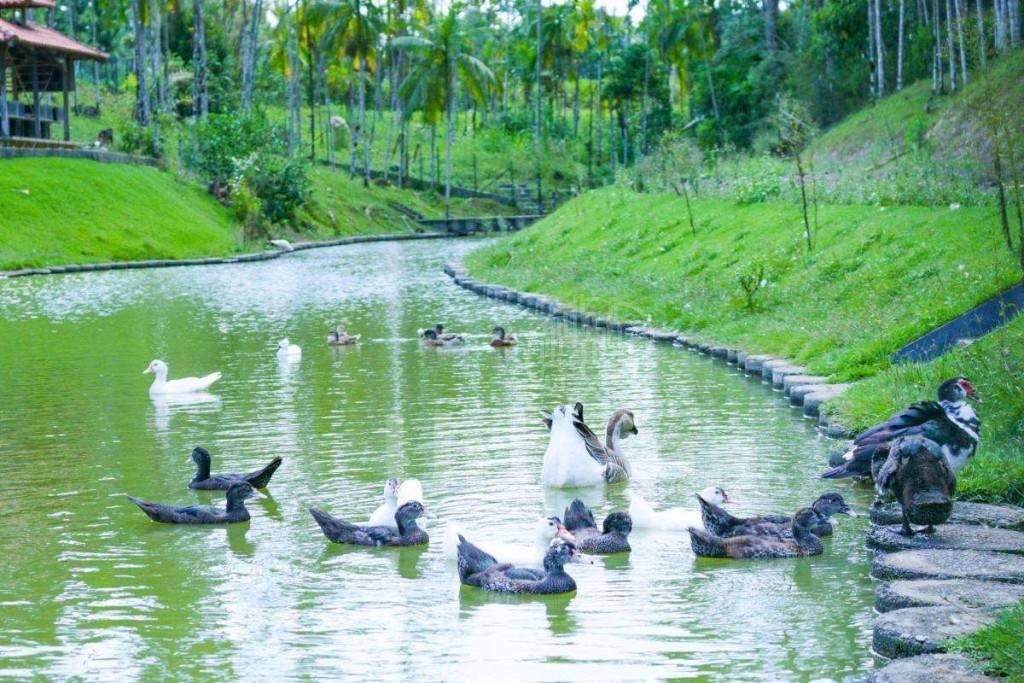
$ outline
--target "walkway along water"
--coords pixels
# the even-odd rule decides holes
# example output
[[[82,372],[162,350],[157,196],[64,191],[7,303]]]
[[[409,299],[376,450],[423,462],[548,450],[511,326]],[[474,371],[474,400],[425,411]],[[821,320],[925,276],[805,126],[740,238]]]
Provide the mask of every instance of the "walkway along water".
[[[1024,508],[956,502],[950,524],[939,526],[935,534],[906,538],[899,534],[899,512],[895,505],[873,509],[866,546],[879,553],[872,563],[872,577],[881,581],[876,590],[879,616],[874,629],[871,652],[880,658],[896,660],[871,675],[873,683],[903,683],[907,681],[982,683],[993,682],[964,657],[944,654],[948,641],[974,632],[995,622],[995,612],[1024,598]],[[487,297],[516,304],[581,325],[612,330],[675,345],[727,362],[785,392],[793,406],[802,406],[805,416],[818,419],[823,432],[832,439],[851,436],[846,428],[832,422],[820,409],[824,402],[843,393],[849,385],[828,383],[826,378],[806,374],[806,369],[789,361],[695,341],[677,332],[652,329],[640,324],[605,319],[564,306],[543,296],[478,282],[459,263],[448,262],[444,269],[457,285]],[[933,357],[956,342],[954,337],[965,329],[989,331],[1015,314],[1019,299],[1024,302],[1024,287],[1018,286],[901,350],[902,358],[923,359]],[[1004,318],[995,315],[996,307]]]

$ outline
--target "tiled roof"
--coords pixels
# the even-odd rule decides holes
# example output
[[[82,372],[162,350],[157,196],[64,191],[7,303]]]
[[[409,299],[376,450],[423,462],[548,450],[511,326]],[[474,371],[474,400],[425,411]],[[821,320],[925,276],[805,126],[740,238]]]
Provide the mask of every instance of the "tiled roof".
[[[50,9],[54,8],[55,4],[54,0],[0,0],[0,10],[33,8]]]
[[[107,54],[74,40],[58,31],[32,23],[19,24],[0,19],[0,43],[18,44],[40,48],[73,56],[78,59],[89,59],[99,61],[105,61],[109,58]],[[12,0],[0,0],[1,4]]]

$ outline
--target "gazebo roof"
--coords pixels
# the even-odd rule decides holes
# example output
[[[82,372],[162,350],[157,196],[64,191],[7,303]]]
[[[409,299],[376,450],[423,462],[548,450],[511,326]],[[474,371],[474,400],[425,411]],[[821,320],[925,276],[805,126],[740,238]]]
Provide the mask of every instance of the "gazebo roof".
[[[41,8],[39,9],[51,9],[55,7],[55,0],[0,0],[0,10]]]
[[[0,44],[15,45],[22,45],[47,51],[61,53],[76,59],[89,59],[97,61],[105,61],[110,57],[106,53],[74,40],[55,30],[29,22],[20,24],[0,19]],[[0,7],[4,7],[3,3],[11,2],[13,0],[0,0]]]

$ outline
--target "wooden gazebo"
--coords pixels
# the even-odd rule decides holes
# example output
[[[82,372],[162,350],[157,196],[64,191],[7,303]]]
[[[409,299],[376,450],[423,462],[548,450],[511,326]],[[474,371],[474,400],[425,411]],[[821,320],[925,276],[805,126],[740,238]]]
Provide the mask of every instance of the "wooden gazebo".
[[[74,40],[58,31],[31,22],[32,9],[50,9],[54,7],[54,0],[0,0],[0,140],[32,142],[51,140],[51,127],[55,124],[63,124],[63,141],[70,141],[69,92],[75,87],[73,63],[83,59],[107,61],[107,54]],[[59,93],[63,94],[62,107],[42,103],[43,93]],[[31,102],[22,101],[23,96],[31,96]]]

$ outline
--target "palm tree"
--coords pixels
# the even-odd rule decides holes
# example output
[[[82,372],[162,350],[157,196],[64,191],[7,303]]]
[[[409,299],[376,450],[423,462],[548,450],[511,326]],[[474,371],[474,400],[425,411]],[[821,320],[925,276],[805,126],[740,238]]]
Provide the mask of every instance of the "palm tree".
[[[446,131],[445,218],[450,218],[452,151],[457,87],[460,81],[465,91],[479,105],[486,104],[487,88],[496,80],[490,69],[470,53],[471,45],[468,32],[459,21],[460,4],[454,2],[442,20],[432,22],[426,27],[423,35],[397,37],[390,42],[393,49],[414,51],[420,57],[401,84],[400,91],[406,103],[406,114],[415,110],[421,111],[425,122],[435,125],[441,114],[445,117]]]

